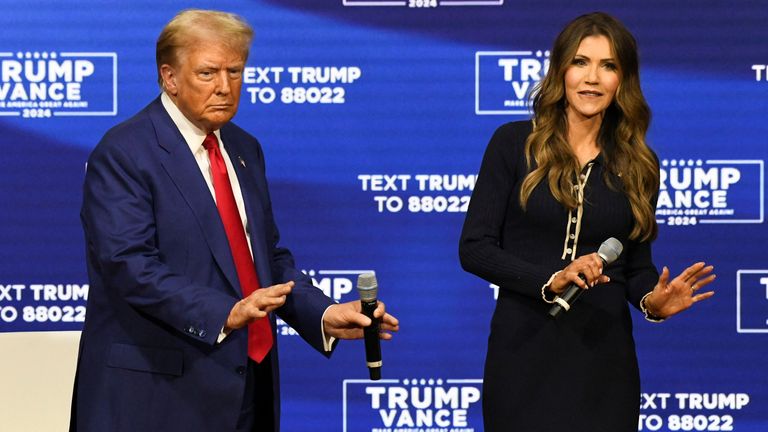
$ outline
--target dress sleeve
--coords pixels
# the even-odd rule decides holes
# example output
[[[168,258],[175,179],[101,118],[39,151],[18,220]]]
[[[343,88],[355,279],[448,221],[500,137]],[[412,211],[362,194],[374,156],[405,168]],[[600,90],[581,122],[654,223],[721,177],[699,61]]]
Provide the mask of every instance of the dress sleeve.
[[[638,241],[629,240],[628,245],[626,258],[627,262],[626,266],[625,275],[627,282],[627,291],[626,296],[628,301],[639,310],[651,321],[659,321],[651,316],[642,304],[644,299],[653,289],[658,281],[659,274],[653,262],[652,255],[652,240]],[[658,192],[651,199],[651,206],[655,210],[658,198]]]
[[[629,241],[626,258],[627,262],[626,266],[625,275],[627,279],[627,300],[641,311],[640,302],[644,296],[651,292],[658,280],[659,275],[652,259],[652,250],[650,241],[641,242]]]
[[[508,124],[499,128],[492,137],[484,155],[478,178],[472,195],[460,238],[459,253],[461,264],[465,270],[501,287],[501,289],[512,289],[518,293],[537,298],[542,298],[542,287],[559,268],[552,268],[525,261],[503,249],[501,245],[502,232],[510,199],[518,199],[512,196],[516,180],[523,177],[524,173],[518,172],[520,158],[524,158],[524,137],[519,136],[520,131],[515,129],[514,124]]]

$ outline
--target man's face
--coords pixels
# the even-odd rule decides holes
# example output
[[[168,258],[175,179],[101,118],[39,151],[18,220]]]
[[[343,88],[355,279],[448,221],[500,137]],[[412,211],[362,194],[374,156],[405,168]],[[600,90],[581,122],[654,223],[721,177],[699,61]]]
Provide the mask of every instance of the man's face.
[[[196,40],[178,53],[178,66],[162,65],[161,69],[166,91],[183,114],[194,124],[203,131],[208,133],[218,129],[231,120],[237,111],[242,83],[242,76],[245,60],[242,53],[226,44],[212,38]]]

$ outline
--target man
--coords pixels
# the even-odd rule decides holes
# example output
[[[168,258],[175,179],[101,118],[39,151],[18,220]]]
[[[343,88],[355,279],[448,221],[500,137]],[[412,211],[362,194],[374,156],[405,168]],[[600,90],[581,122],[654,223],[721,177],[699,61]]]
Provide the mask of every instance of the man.
[[[157,41],[157,63],[162,95],[132,118],[108,131],[88,160],[81,216],[85,233],[90,287],[87,316],[82,334],[72,408],[71,431],[279,431],[279,383],[274,311],[315,348],[329,356],[336,338],[360,338],[370,320],[360,313],[359,301],[336,305],[311,284],[311,280],[295,269],[290,251],[277,246],[279,236],[273,218],[260,145],[254,137],[230,122],[238,107],[243,72],[253,32],[238,16],[214,11],[186,10],[166,25]],[[381,305],[376,312],[385,330],[397,331],[398,323]]]

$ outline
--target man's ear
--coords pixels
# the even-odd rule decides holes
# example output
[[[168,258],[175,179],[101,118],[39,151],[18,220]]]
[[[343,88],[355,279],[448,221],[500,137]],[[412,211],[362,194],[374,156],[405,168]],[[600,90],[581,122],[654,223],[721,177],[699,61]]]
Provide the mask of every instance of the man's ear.
[[[164,64],[160,66],[160,73],[162,80],[163,84],[163,88],[171,95],[175,96],[178,92],[177,85],[177,75],[176,71],[174,67],[168,64]]]

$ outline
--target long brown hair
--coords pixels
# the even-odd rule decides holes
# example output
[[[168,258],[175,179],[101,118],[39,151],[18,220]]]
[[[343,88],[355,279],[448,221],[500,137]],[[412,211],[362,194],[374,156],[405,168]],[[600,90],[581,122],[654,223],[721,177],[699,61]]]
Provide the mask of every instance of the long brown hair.
[[[604,36],[609,40],[618,65],[620,81],[614,100],[605,112],[597,140],[607,167],[606,182],[613,187],[607,172],[618,175],[631,206],[635,222],[629,238],[643,240],[655,239],[657,230],[652,198],[659,190],[659,168],[657,159],[644,141],[651,115],[640,86],[636,40],[624,26],[608,14],[597,12],[579,16],[567,25],[556,39],[550,57],[550,67],[545,77],[538,85],[533,95],[534,128],[526,142],[526,159],[530,170],[535,160],[536,167],[527,175],[522,184],[520,194],[523,209],[535,187],[546,177],[551,191],[556,200],[570,210],[580,205],[573,191],[573,180],[579,176],[580,166],[567,141],[566,102],[564,76],[582,40],[589,36]]]

